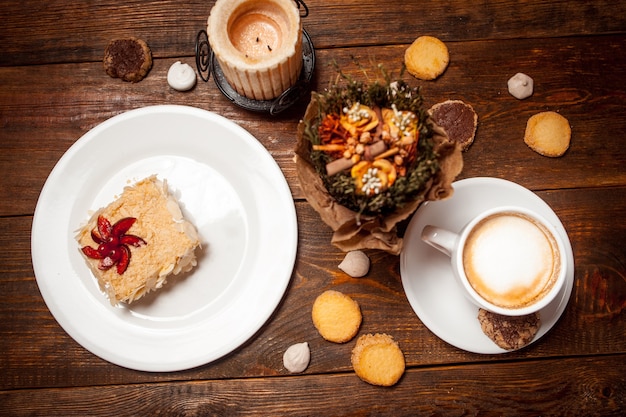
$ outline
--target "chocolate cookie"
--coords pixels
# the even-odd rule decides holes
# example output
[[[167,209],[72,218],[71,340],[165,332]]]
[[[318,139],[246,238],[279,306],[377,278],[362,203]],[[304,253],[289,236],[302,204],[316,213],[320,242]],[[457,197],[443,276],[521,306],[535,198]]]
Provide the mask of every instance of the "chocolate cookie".
[[[103,62],[106,73],[113,78],[120,78],[125,81],[132,82],[139,82],[145,77],[152,67],[152,56],[151,51],[145,41],[132,37],[112,40],[106,47]]]
[[[519,349],[529,344],[535,336],[540,326],[540,318],[538,313],[521,316],[506,316],[490,312],[483,309],[479,309],[478,319],[481,325],[483,332],[500,347],[506,350],[514,350]]]
[[[451,140],[455,141],[461,144],[463,151],[467,150],[474,140],[478,121],[478,117],[472,106],[460,100],[448,100],[434,105],[429,109],[429,113],[434,122],[445,130]]]

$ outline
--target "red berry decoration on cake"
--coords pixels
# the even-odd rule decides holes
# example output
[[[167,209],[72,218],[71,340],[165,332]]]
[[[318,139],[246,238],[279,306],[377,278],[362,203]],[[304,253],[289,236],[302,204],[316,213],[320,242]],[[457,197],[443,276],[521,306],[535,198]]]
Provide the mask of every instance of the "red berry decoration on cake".
[[[122,219],[111,225],[110,221],[100,214],[97,221],[97,228],[92,229],[91,236],[94,242],[98,244],[98,248],[95,249],[90,246],[85,246],[80,249],[87,257],[100,260],[98,267],[101,270],[107,270],[117,264],[117,273],[121,275],[125,272],[129,264],[131,256],[129,245],[136,247],[147,244],[143,239],[137,236],[126,234],[131,227],[135,222],[137,218],[127,217]]]

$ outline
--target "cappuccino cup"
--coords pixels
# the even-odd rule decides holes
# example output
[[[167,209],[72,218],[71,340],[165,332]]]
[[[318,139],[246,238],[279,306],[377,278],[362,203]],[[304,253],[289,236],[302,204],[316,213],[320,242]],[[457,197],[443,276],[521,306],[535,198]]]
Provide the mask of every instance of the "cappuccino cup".
[[[458,233],[432,225],[425,226],[421,235],[423,241],[450,257],[454,274],[466,297],[476,305],[494,313],[511,316],[517,316],[529,314],[539,311],[552,301],[563,287],[566,277],[566,253],[562,238],[553,225],[538,214],[525,208],[512,206],[504,206],[488,210],[475,217]]]

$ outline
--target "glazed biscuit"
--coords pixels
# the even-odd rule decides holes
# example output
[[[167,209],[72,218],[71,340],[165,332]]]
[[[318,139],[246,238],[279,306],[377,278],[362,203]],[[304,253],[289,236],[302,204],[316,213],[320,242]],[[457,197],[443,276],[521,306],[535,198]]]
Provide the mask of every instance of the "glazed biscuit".
[[[114,78],[119,78],[125,81],[134,83],[142,80],[151,69],[153,64],[151,51],[145,41],[133,37],[116,39],[110,41],[105,50],[103,65],[105,70],[108,75]]]
[[[538,313],[521,316],[506,316],[490,312],[483,309],[479,309],[478,319],[480,323],[482,331],[501,348],[507,350],[514,350],[519,349],[529,344],[534,338],[540,326],[540,318]]]
[[[429,109],[429,113],[432,119],[436,124],[444,129],[450,139],[459,143],[463,151],[467,150],[474,140],[478,122],[478,116],[472,106],[460,100],[446,100],[446,101],[436,104]]]
[[[314,325],[322,337],[329,341],[337,343],[345,343],[352,339],[358,332],[362,319],[362,315],[358,303],[348,296],[338,291],[328,290],[318,296],[313,305],[312,312],[312,318]]]
[[[563,155],[569,147],[571,138],[571,128],[567,119],[556,112],[548,111],[536,114],[530,117],[527,123],[524,138],[524,142],[534,151],[544,156],[551,157],[558,157]]]
[[[404,372],[405,368],[405,361],[403,353],[392,337],[386,334],[367,334],[360,337],[359,338],[352,352],[351,361],[356,374],[364,381],[373,385],[384,386],[392,386],[400,379]]]
[[[420,36],[406,49],[404,59],[405,65],[410,74],[422,80],[433,80],[440,76],[445,71],[449,62],[449,54],[447,46],[437,38],[429,36]]]

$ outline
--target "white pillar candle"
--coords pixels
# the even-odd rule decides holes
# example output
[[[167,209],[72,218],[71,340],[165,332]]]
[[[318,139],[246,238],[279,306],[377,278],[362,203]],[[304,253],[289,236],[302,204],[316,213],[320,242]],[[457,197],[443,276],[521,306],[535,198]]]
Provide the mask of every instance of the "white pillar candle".
[[[269,100],[275,98],[297,82],[302,66],[302,30],[299,11],[293,0],[217,0],[209,15],[207,31],[210,45],[226,79],[238,94],[254,100]]]

